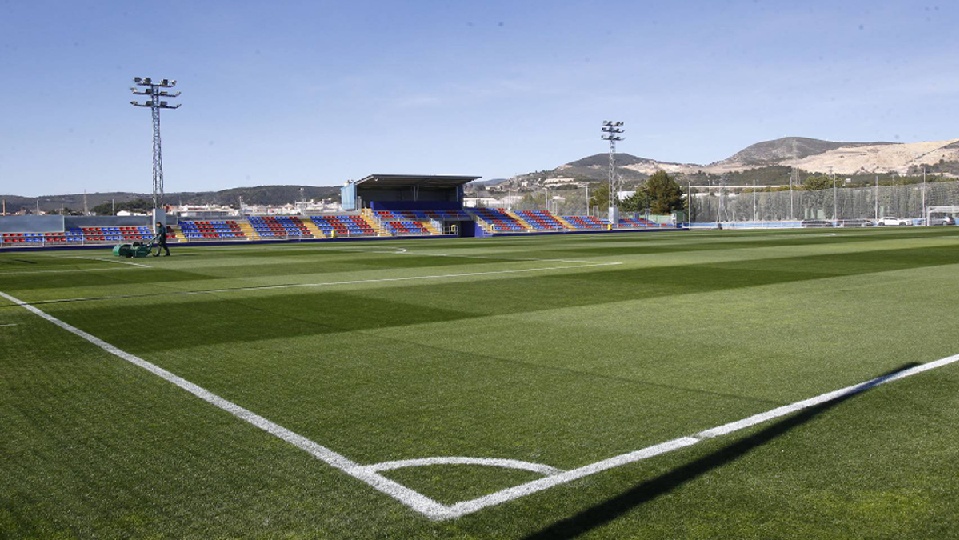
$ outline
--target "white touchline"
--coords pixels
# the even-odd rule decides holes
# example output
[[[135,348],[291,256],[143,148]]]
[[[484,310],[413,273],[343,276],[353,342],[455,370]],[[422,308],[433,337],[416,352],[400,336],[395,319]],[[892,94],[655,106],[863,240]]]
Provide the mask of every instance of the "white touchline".
[[[150,267],[149,265],[141,264],[119,259],[111,259],[99,257],[70,256],[66,258],[88,260],[120,264],[123,264],[141,267]]]
[[[141,358],[126,352],[43,311],[28,303],[0,291],[0,296],[95,345],[105,351],[152,373],[205,401],[307,452],[316,458],[388,495],[430,519],[438,521],[456,518],[610,469],[647,459],[694,445],[705,440],[725,435],[818,405],[857,394],[874,387],[954,363],[959,361],[958,354],[813,397],[696,433],[609,458],[575,469],[564,471],[540,464],[508,459],[454,457],[442,458],[425,458],[360,465],[326,447],[312,441]],[[440,464],[462,464],[506,467],[534,471],[548,476],[474,499],[449,505],[444,505],[381,475],[377,472],[405,467],[435,465]]]
[[[0,276],[19,275],[49,274],[60,273],[76,273],[99,272],[112,272],[124,270],[132,270],[132,268],[122,267],[112,267],[108,268],[92,268],[84,269],[80,268],[62,269],[34,270],[11,271],[7,272],[0,272]],[[139,267],[153,268],[147,265],[135,265]]]
[[[388,278],[378,278],[342,281],[269,285],[214,289],[178,291],[166,291],[153,295],[145,294],[115,295],[99,297],[80,297],[45,300],[39,303],[45,304],[144,297],[151,296],[221,294],[232,292],[238,292],[268,290],[277,290],[291,288],[307,288],[397,282],[420,280],[432,280],[493,275],[511,274],[574,269],[620,265],[623,262],[607,262],[603,263],[581,264],[573,266],[559,266],[523,269],[431,275]]]

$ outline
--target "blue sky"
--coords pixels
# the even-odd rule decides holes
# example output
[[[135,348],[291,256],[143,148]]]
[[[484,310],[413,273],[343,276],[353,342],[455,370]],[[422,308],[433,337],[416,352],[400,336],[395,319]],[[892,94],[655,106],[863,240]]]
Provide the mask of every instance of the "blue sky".
[[[165,190],[170,193],[269,184],[336,185],[374,173],[466,174],[494,178],[547,169],[608,149],[599,132],[602,120],[623,120],[627,132],[617,151],[664,161],[707,163],[723,159],[751,144],[789,135],[840,141],[920,141],[959,138],[959,6],[954,2],[713,0],[709,1],[432,1],[178,1],[155,2],[0,0],[0,193],[33,196],[65,193],[152,190],[152,132],[149,110],[129,106],[133,76],[177,79],[182,108],[162,113]]]

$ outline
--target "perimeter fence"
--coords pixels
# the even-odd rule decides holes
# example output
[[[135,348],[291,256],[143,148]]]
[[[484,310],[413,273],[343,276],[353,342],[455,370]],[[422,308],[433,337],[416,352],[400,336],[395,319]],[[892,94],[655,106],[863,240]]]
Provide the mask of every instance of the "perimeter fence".
[[[816,220],[874,219],[889,217],[916,219],[924,217],[924,209],[933,206],[959,206],[959,181],[949,181],[893,186],[878,186],[854,188],[839,187],[822,190],[796,190],[766,191],[762,189],[740,189],[690,186],[690,222],[762,222]]]

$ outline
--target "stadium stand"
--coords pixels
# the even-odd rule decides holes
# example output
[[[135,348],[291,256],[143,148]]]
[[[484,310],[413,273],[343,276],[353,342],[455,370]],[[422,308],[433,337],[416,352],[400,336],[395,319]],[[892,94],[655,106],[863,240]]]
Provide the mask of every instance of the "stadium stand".
[[[75,238],[78,236],[82,237],[82,243],[116,243],[121,242],[144,241],[152,239],[154,235],[152,229],[148,226],[90,226],[90,227],[79,227],[79,235],[76,234],[76,229],[68,230],[66,234]]]
[[[556,231],[567,230],[567,227],[557,219],[558,218],[548,211],[542,210],[527,210],[516,212],[517,216],[523,220],[532,227],[535,231]]]
[[[376,232],[370,223],[361,216],[357,215],[321,215],[319,216],[311,216],[312,222],[327,236],[333,237],[342,236],[375,236]]]
[[[313,238],[313,233],[302,222],[299,217],[293,216],[250,216],[248,219],[250,224],[259,237],[264,238],[279,238],[302,237]]]
[[[235,220],[223,221],[191,221],[187,220],[179,222],[179,226],[183,236],[187,241],[202,240],[235,239],[245,239],[246,235],[241,229],[240,225]]]
[[[619,227],[630,228],[661,228],[667,226],[654,222],[650,221],[644,218],[634,217],[624,217],[619,220],[618,225]]]
[[[606,230],[609,225],[608,221],[595,216],[562,216],[571,226],[577,230]]]
[[[424,211],[405,211],[377,210],[371,213],[372,217],[379,223],[385,233],[392,236],[421,235],[425,235],[438,234],[439,231],[434,227],[430,225],[431,218],[426,216]]]
[[[480,220],[480,224],[490,233],[501,233],[524,232],[528,230],[525,226],[516,219],[502,210],[497,208],[474,208],[469,211],[475,217]]]
[[[72,227],[64,231],[9,233],[1,233],[0,238],[0,243],[11,246],[18,245],[39,247],[49,245],[63,245],[96,243],[127,242],[148,240],[154,237],[149,226],[119,226],[117,227]]]

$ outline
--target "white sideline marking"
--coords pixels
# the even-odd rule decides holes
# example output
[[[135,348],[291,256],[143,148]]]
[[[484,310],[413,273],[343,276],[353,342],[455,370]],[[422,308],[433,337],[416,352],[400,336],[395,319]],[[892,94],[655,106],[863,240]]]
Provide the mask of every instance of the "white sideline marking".
[[[354,248],[347,248],[338,247],[325,249],[325,251],[341,251],[361,253],[407,254],[426,257],[438,257],[457,258],[478,259],[502,261],[543,262],[580,263],[588,262],[583,260],[569,259],[543,258],[518,257],[500,256],[488,256],[461,254],[443,253],[438,253],[427,251],[409,251],[405,248],[392,248],[397,251],[369,250]]]
[[[10,323],[6,324],[0,324],[0,327],[14,327],[18,325],[17,323]]]
[[[139,267],[147,268],[151,268],[151,266],[144,264],[136,263],[128,261],[102,258],[85,257],[75,256],[70,258],[89,260],[104,262],[119,264],[124,264]]]
[[[53,299],[37,302],[45,304],[129,298],[138,298],[152,296],[190,295],[215,294],[250,291],[271,290],[306,287],[320,287],[408,281],[417,280],[443,279],[492,275],[510,274],[585,268],[619,265],[623,262],[606,262],[604,263],[581,264],[573,266],[558,266],[538,268],[494,271],[416,276],[327,282],[269,285],[229,288],[186,291],[167,291],[155,294],[141,294],[119,295],[96,297],[81,297]]]
[[[706,430],[596,462],[573,470],[560,471],[549,466],[515,460],[472,458],[427,458],[388,462],[363,466],[332,450],[287,429],[174,374],[60,320],[25,302],[0,291],[0,296],[95,345],[103,350],[152,373],[205,401],[305,451],[320,460],[369,485],[432,520],[438,521],[458,518],[490,506],[497,505],[610,469],[647,459],[694,445],[705,440],[725,435],[820,404],[860,393],[871,388],[954,363],[959,361],[958,354],[813,397]],[[434,464],[466,464],[500,466],[535,471],[549,476],[466,501],[444,505],[381,475],[377,471],[412,466],[436,465]]]
[[[80,268],[66,269],[53,269],[28,271],[30,270],[4,272],[0,272],[0,276],[17,275],[28,275],[54,273],[77,273],[113,271],[130,270],[133,268],[119,267],[112,267],[110,268],[94,268],[84,269]],[[153,268],[149,266],[143,265],[145,268]]]
[[[419,280],[443,279],[480,276],[562,270],[617,265],[624,264],[621,262],[608,262],[604,263],[581,264],[574,266],[558,266],[537,268],[478,272],[470,272],[446,274],[440,274],[421,276],[414,276],[341,281],[298,284],[270,285],[247,287],[240,288],[199,291],[195,294],[216,293],[252,290],[266,290],[299,287],[319,287],[341,285],[396,282]]]

